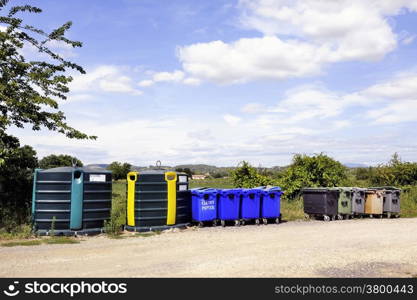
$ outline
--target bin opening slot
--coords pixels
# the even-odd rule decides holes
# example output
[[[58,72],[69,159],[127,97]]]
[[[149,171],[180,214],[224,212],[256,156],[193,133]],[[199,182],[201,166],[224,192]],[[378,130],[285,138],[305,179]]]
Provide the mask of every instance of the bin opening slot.
[[[234,199],[235,194],[234,196],[234,194],[230,194],[228,195],[229,199]]]
[[[275,193],[271,193],[270,196],[271,199],[274,199],[275,197]]]
[[[256,196],[252,193],[250,193],[249,196],[250,199],[254,199],[255,197]]]
[[[82,173],[79,171],[75,171],[74,174],[74,179],[79,179],[80,178]]]

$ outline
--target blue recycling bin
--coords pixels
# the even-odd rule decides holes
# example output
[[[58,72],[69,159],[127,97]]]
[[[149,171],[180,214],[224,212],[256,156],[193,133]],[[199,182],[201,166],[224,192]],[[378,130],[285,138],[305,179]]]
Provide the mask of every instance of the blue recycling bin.
[[[218,219],[220,219],[222,227],[226,225],[226,221],[234,221],[236,226],[240,224],[239,220],[240,202],[241,189],[223,189],[218,191]]]
[[[266,224],[268,223],[268,219],[275,219],[275,223],[280,223],[281,219],[281,212],[280,208],[281,196],[283,193],[280,187],[259,187],[261,190],[261,218],[263,219],[263,223]]]
[[[241,224],[244,225],[246,220],[255,220],[255,224],[259,224],[260,212],[260,202],[261,194],[262,190],[255,188],[251,189],[245,189],[242,191],[241,202],[241,207],[240,214]]]
[[[197,188],[191,189],[192,203],[192,218],[194,222],[198,222],[200,227],[205,224],[202,222],[212,221],[214,226],[216,225],[217,213],[217,196],[218,190],[211,188]]]

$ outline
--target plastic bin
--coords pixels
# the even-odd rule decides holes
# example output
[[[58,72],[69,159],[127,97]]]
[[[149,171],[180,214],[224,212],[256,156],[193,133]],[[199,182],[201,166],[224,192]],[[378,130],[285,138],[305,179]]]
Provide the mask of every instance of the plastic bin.
[[[304,188],[302,191],[303,195],[304,207],[304,212],[310,217],[322,217],[326,221],[334,220],[336,218],[338,211],[338,204],[339,192],[340,192],[338,188]]]
[[[383,213],[389,218],[391,218],[391,216],[399,217],[400,215],[400,200],[401,190],[395,187],[385,186],[387,187],[383,187],[371,188],[378,190],[382,192],[383,202]]]
[[[241,201],[241,205],[240,214],[241,224],[244,225],[246,220],[254,220],[256,224],[260,224],[260,201],[262,190],[254,188],[255,189],[244,189],[242,192]]]
[[[242,191],[241,189],[223,189],[218,191],[218,200],[217,204],[218,210],[218,218],[220,221],[222,226],[226,226],[226,221],[234,221],[236,227],[240,224],[239,219],[240,202],[240,198]]]
[[[261,217],[264,224],[268,224],[268,219],[274,219],[277,224],[281,222],[281,213],[280,208],[281,196],[283,193],[280,187],[267,187],[263,186],[257,188],[261,190]]]
[[[383,214],[383,199],[382,192],[381,190],[373,189],[367,189],[365,193],[366,194],[365,201],[365,214],[369,215],[371,218],[376,215],[380,215],[378,216],[382,218]]]
[[[360,188],[353,188],[352,200],[352,216],[361,216],[364,214],[365,210],[365,195],[366,189]]]
[[[337,216],[340,221],[344,218],[348,219],[352,214],[352,202],[353,192],[354,194],[353,188],[349,187],[339,187],[338,208],[338,214]]]
[[[216,225],[217,213],[217,193],[218,193],[217,189],[209,188],[197,188],[191,189],[192,205],[192,219],[194,222],[198,222],[199,226],[203,226],[205,222],[212,221],[214,226]]]

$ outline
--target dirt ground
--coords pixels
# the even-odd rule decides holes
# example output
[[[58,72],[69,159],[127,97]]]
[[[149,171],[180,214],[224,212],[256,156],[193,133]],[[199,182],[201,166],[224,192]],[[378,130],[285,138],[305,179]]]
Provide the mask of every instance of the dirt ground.
[[[327,223],[321,221],[299,222],[289,222],[278,225],[233,227],[195,228],[180,231],[168,232],[149,237],[129,237],[122,239],[110,239],[104,236],[85,238],[80,244],[58,245],[21,246],[10,248],[0,247],[0,277],[406,277],[417,276],[417,219],[365,219],[359,220],[338,221]]]

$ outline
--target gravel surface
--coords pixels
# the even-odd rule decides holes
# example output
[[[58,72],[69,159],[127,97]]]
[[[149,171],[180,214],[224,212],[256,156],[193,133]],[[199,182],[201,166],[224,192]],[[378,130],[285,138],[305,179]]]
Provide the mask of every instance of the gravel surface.
[[[192,228],[187,230],[166,232],[150,237],[129,236],[123,239],[110,239],[104,236],[86,238],[79,244],[57,245],[21,246],[10,248],[0,246],[0,277],[406,277],[417,276],[417,219],[364,219],[329,222],[318,221],[302,222],[290,222],[277,225],[273,224],[265,226],[248,225],[243,227]]]

